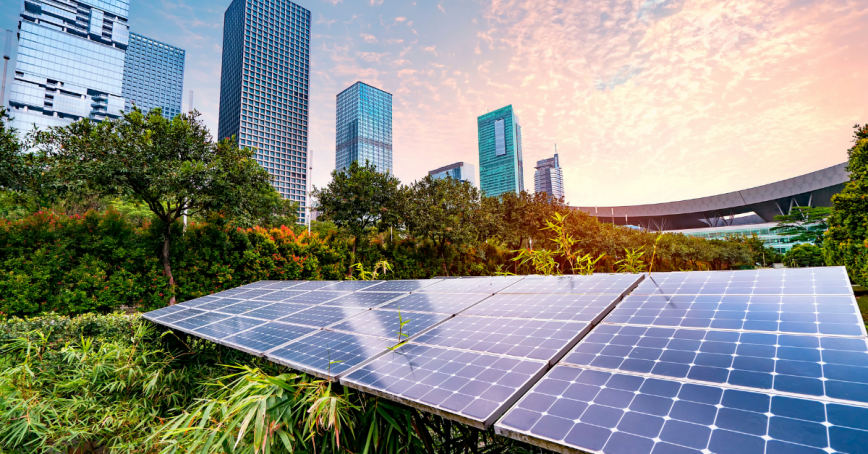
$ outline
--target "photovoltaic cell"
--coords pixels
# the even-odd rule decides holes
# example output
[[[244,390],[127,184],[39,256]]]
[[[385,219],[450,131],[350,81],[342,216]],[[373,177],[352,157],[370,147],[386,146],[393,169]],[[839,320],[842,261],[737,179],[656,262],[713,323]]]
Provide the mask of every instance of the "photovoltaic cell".
[[[165,307],[143,314],[143,318],[150,320],[156,320],[169,315],[190,310],[190,307],[181,305],[174,305]],[[190,316],[195,315],[193,312]],[[197,313],[201,313],[204,311],[200,311]]]
[[[283,300],[285,302],[311,304],[320,304],[333,299],[350,294],[347,292],[322,291],[313,291],[306,293]]]
[[[353,316],[369,310],[364,308],[333,306],[314,306],[304,310],[278,319],[278,321],[319,328],[322,328]]]
[[[569,276],[529,276],[504,289],[499,293],[534,294],[606,294],[621,295],[642,279],[642,275],[636,274],[597,274],[588,276],[581,275]]]
[[[521,280],[523,277],[515,276],[505,276],[501,277],[487,277],[456,279],[446,279],[438,283],[422,288],[419,292],[432,293],[479,293],[494,294],[515,283]]]
[[[227,306],[239,303],[246,300],[240,298],[231,297],[233,298],[224,298],[216,299],[212,301],[200,304],[194,307],[197,309],[211,311],[213,310],[220,309]]]
[[[157,314],[157,310],[147,314],[149,316],[157,316],[153,319],[166,326],[184,319],[203,314],[207,314],[209,312],[193,308],[184,308],[181,310],[173,310]],[[163,308],[166,309],[170,308]]]
[[[236,315],[244,314],[251,311],[273,304],[272,302],[268,301],[246,300],[238,303],[214,309],[214,311],[224,313]]]
[[[266,323],[266,321],[238,316],[234,316],[202,327],[194,330],[194,333],[203,337],[218,341],[225,338],[246,330]]]
[[[404,403],[479,428],[487,428],[544,373],[546,364],[542,362],[434,347],[418,345],[411,343],[383,355],[342,378],[341,383],[347,386]]]
[[[254,298],[255,300],[275,302],[286,300],[291,298],[297,296],[307,293],[307,291],[295,290],[279,290]]]
[[[401,297],[402,293],[381,293],[369,292],[363,293],[359,292],[346,295],[323,303],[324,306],[334,306],[355,307],[372,308],[383,304],[397,298]]]
[[[205,296],[183,302],[175,306],[186,307],[195,307],[203,304],[208,303],[219,300],[219,298],[208,295],[210,296]]]
[[[261,355],[265,352],[299,338],[317,331],[315,328],[305,327],[286,324],[278,322],[271,322],[228,337],[223,339],[222,343],[231,345],[241,350],[254,354]]]
[[[342,281],[306,281],[290,288],[294,290],[316,290],[332,285]]]
[[[168,325],[174,328],[190,332],[204,326],[230,317],[230,315],[213,312],[207,312],[205,313],[174,322]]]
[[[499,293],[488,298],[464,312],[465,315],[474,315],[552,320],[598,322],[620,298],[620,295],[591,295],[545,294],[536,295],[528,294],[509,294]]]
[[[821,268],[790,268],[786,269],[692,272],[652,273],[651,278],[644,280],[632,294],[673,295],[687,294],[692,295],[793,295],[853,295],[852,289],[844,267],[823,267]]]
[[[512,356],[554,363],[564,354],[591,328],[587,322],[566,322],[520,319],[508,319],[459,315],[439,325],[415,339],[415,343]]]
[[[245,316],[257,318],[272,321],[277,320],[283,317],[311,308],[311,305],[304,304],[284,303],[278,302],[246,313]]]
[[[418,313],[399,313],[398,311],[375,309],[363,312],[338,324],[329,327],[328,329],[362,334],[390,339],[397,339],[400,331],[403,335],[402,339],[414,336],[426,329],[450,317],[444,314]],[[403,320],[404,326],[400,326]]]
[[[477,293],[462,294],[448,293],[413,293],[391,302],[381,307],[383,309],[388,309],[415,312],[422,312],[448,314],[456,314],[491,296],[490,295]]]
[[[442,279],[427,279],[425,280],[398,280],[386,281],[369,288],[364,289],[363,291],[392,292],[414,292],[426,287],[442,281]]]
[[[251,289],[243,292],[233,295],[234,298],[251,299],[258,298],[270,294],[274,292],[274,290],[266,289]]]
[[[564,451],[564,447],[591,452],[645,454],[697,454],[710,452],[724,454],[822,454],[835,451],[849,453],[864,452],[868,443],[868,409],[776,395],[589,370],[567,366],[556,366],[494,426],[498,434],[529,441],[538,445]]]
[[[608,323],[726,329],[807,334],[826,334],[860,336],[866,334],[854,296],[824,296],[802,295],[775,296],[769,295],[679,295],[668,297],[653,295],[638,296],[630,295],[619,304],[604,321]]]
[[[364,290],[371,287],[382,283],[386,281],[340,281],[325,287],[320,288],[320,290],[349,291],[359,291]]]
[[[289,289],[303,283],[309,281],[261,281],[267,283],[261,287],[263,288],[275,290],[282,290]]]
[[[384,339],[356,334],[326,331],[320,331],[314,334],[274,350],[267,355],[269,360],[315,375],[332,379],[336,378],[345,372],[367,360],[386,351],[396,343]]]

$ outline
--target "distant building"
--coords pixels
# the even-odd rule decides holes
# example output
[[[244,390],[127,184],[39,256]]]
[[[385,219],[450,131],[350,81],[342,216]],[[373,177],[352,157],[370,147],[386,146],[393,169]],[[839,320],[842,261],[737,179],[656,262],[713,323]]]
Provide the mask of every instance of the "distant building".
[[[488,196],[497,196],[507,192],[520,192],[524,190],[523,175],[522,140],[521,129],[518,118],[515,114],[511,105],[510,105],[478,117],[478,137],[480,176],[480,189]]]
[[[22,133],[30,131],[34,124],[40,129],[53,126],[64,126],[83,118],[99,121],[118,117],[124,109],[122,90],[125,54],[130,36],[127,20],[129,7],[127,1],[86,1],[66,0],[59,2],[48,0],[22,0],[18,30],[18,56],[9,96],[10,116],[14,118],[10,126]]]
[[[392,145],[392,94],[361,82],[357,82],[337,95],[336,102],[336,149],[335,168],[338,170],[347,168],[356,160],[361,166],[368,162],[384,173],[391,173],[393,168]]]
[[[536,169],[534,178],[535,182],[535,192],[540,194],[544,192],[557,199],[565,198],[563,178],[563,173],[559,163],[559,157],[556,151],[554,157],[537,161]]]
[[[429,175],[436,179],[450,177],[454,179],[467,182],[476,187],[476,170],[474,165],[464,162],[457,162],[428,172]]]
[[[224,14],[224,26],[218,138],[236,137],[239,145],[256,149],[255,158],[274,178],[273,185],[283,197],[300,202],[299,221],[305,222],[307,207],[307,178],[308,98],[310,35],[310,11],[286,0],[233,0]]]
[[[163,116],[170,119],[181,113],[185,57],[184,50],[131,32],[128,48],[126,52],[122,91],[125,102],[125,111],[130,112],[134,105],[145,112],[155,108],[161,108]]]

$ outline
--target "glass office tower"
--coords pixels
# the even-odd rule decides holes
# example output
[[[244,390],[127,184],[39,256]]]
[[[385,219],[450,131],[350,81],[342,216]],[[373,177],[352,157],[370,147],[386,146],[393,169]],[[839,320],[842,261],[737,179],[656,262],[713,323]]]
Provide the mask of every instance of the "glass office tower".
[[[284,0],[234,0],[225,12],[218,135],[220,139],[235,136],[239,145],[256,148],[256,160],[274,177],[273,184],[283,197],[300,202],[300,221],[305,221],[307,173],[308,98],[309,64],[310,11]]]
[[[374,165],[378,171],[389,174],[392,170],[392,95],[386,92],[361,82],[357,82],[337,95],[336,104],[336,170],[347,168],[356,160],[361,166],[368,162]]]
[[[130,112],[134,105],[145,112],[155,108],[161,108],[163,116],[170,119],[181,113],[185,56],[184,50],[131,32],[126,54],[122,88],[122,94],[125,101],[125,111]]]
[[[554,157],[538,161],[535,173],[535,192],[540,193],[544,192],[557,199],[565,197],[562,168],[559,165],[559,158],[556,152]]]
[[[99,121],[107,117],[117,117],[124,108],[122,89],[125,53],[129,40],[129,30],[127,22],[129,4],[127,0],[22,0],[18,34],[18,57],[9,97],[10,114],[14,119],[10,125],[22,134],[36,127],[63,126],[83,117]]]
[[[520,192],[524,190],[523,175],[522,140],[519,119],[510,105],[478,117],[478,137],[480,176],[480,189],[488,196],[496,196],[508,192]]]
[[[476,175],[475,166],[472,164],[464,162],[458,162],[430,171],[427,173],[435,179],[438,179],[450,177],[454,179],[467,182],[476,187]]]

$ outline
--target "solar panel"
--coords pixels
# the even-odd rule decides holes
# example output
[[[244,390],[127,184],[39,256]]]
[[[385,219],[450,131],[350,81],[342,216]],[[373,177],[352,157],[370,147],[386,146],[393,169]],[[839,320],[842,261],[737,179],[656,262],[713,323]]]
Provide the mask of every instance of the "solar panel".
[[[313,327],[322,328],[369,310],[364,308],[333,306],[314,306],[309,308],[278,319],[279,321],[284,322]]]
[[[243,292],[234,294],[233,296],[234,298],[251,299],[263,296],[270,294],[274,292],[274,290],[266,289],[251,289]]]
[[[398,293],[379,293],[371,292],[363,293],[359,292],[346,295],[322,304],[329,306],[359,307],[370,308],[376,307],[402,296],[404,294]]]
[[[447,279],[429,286],[422,288],[419,292],[434,293],[479,293],[494,294],[521,280],[521,276],[505,276],[501,277],[483,277],[468,279]]]
[[[308,281],[259,281],[266,283],[261,287],[263,288],[275,290],[282,290],[291,288]]]
[[[277,363],[324,378],[334,379],[368,359],[387,351],[395,342],[379,338],[357,334],[327,331],[320,331],[274,350],[267,355],[268,359]]]
[[[212,309],[215,311],[223,313],[238,315],[264,307],[273,304],[272,302],[268,301],[246,300],[234,304]]]
[[[224,338],[234,335],[246,330],[266,323],[267,321],[238,316],[236,316],[215,322],[194,330],[195,334],[215,341],[219,341]]]
[[[598,322],[620,298],[620,295],[581,295],[547,294],[536,295],[528,294],[509,294],[499,293],[466,310],[463,314],[502,317],[525,318],[544,320],[554,320]]]
[[[342,281],[306,281],[290,288],[294,290],[316,290],[332,285]]]
[[[379,281],[340,281],[336,283],[320,288],[320,290],[351,291],[360,291],[379,284],[386,281],[377,280]]]
[[[563,359],[563,363],[654,375],[720,383],[738,386],[864,402],[868,403],[868,347],[864,338],[850,338],[744,333],[710,330],[676,329],[600,325]]]
[[[545,362],[524,360],[500,356],[418,345],[411,343],[389,352],[341,378],[343,385],[393,400],[479,428],[487,428],[543,374],[546,366]]]
[[[389,309],[416,312],[422,312],[448,314],[456,314],[491,296],[477,293],[462,294],[446,293],[442,294],[434,293],[413,293],[389,303],[381,307],[383,309]]]
[[[632,294],[636,295],[651,294],[676,295],[682,294],[773,295],[853,295],[852,288],[844,267],[826,267],[822,268],[796,268],[764,270],[662,273],[652,273],[651,278],[644,280]]]
[[[230,317],[230,315],[213,312],[206,312],[204,313],[170,323],[166,323],[170,327],[184,331],[191,332],[199,328],[204,326]],[[160,322],[165,322],[161,318]]]
[[[591,327],[587,322],[566,322],[520,319],[510,319],[459,315],[424,333],[414,340],[415,343],[497,354],[544,361],[553,363],[560,359]]]
[[[233,298],[223,298],[217,299],[197,305],[195,308],[202,310],[213,310],[218,309],[244,301],[244,299],[232,297]]]
[[[246,352],[257,355],[261,355],[270,350],[306,335],[311,334],[319,330],[314,328],[287,324],[278,322],[270,322],[242,332],[241,332],[223,339],[221,343],[225,344]]]
[[[347,292],[322,291],[312,291],[283,300],[283,302],[313,304],[320,304],[333,299],[350,294]]]
[[[219,300],[217,297],[209,295],[210,296],[205,296],[197,298],[180,303],[175,306],[186,307],[195,307],[207,303]]]
[[[385,291],[389,292],[393,291],[398,292],[413,292],[442,281],[442,279],[427,279],[423,280],[397,280],[387,281],[380,283],[375,286],[361,290],[364,291],[374,291],[381,292]]]
[[[295,290],[278,290],[265,295],[259,296],[253,299],[259,300],[275,302],[284,300],[307,293],[307,291]]]
[[[306,304],[286,303],[274,303],[267,306],[245,313],[245,316],[272,321],[311,308],[311,306]]]
[[[588,276],[583,275],[565,276],[529,276],[504,289],[499,293],[538,294],[608,294],[621,295],[642,279],[643,275],[635,274],[597,274]]]
[[[190,310],[190,307],[182,305],[174,305],[165,307],[152,311],[146,313],[141,316],[144,318],[153,321],[166,316],[180,312]],[[201,313],[202,311],[198,311]]]
[[[168,308],[164,308],[159,310],[148,313],[148,317],[155,317],[151,320],[155,320],[162,324],[167,325],[171,324],[184,319],[203,314],[207,314],[209,312],[193,308],[181,308],[181,310],[175,310],[159,313],[157,312]]]
[[[363,312],[338,324],[331,326],[329,330],[342,331],[380,337],[388,339],[398,339],[399,331],[403,334],[402,340],[414,336],[427,329],[449,318],[449,315],[424,313],[407,313],[390,310],[375,309]],[[406,324],[401,326],[402,321]]]
[[[603,453],[663,454],[667,453],[798,454],[837,452],[864,452],[868,442],[868,409],[770,394],[605,372],[557,365],[495,425],[495,433],[563,452],[565,448]]]
[[[795,295],[776,296],[768,295],[678,295],[674,296],[646,295],[636,296],[630,295],[619,304],[604,321],[608,323],[706,328],[811,334],[865,335],[865,328],[860,316],[854,296],[833,296]]]

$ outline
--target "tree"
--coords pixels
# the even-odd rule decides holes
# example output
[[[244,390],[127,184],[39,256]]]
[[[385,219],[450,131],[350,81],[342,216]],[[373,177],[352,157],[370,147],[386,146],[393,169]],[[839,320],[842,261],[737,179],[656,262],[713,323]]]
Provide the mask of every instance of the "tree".
[[[400,180],[390,174],[378,172],[372,164],[366,162],[365,166],[360,166],[357,162],[353,162],[348,169],[332,171],[332,181],[324,188],[314,188],[311,195],[317,202],[316,208],[320,213],[318,219],[332,221],[337,227],[348,231],[353,238],[353,256],[355,256],[357,242],[367,229],[376,226],[385,227],[396,226],[400,219],[397,208],[398,204]]]
[[[272,218],[286,208],[286,203],[270,184],[271,176],[253,160],[253,151],[248,148],[238,148],[232,140],[214,141],[196,112],[180,115],[171,120],[164,118],[158,108],[145,114],[135,109],[119,118],[96,123],[85,119],[66,126],[33,133],[34,142],[47,156],[47,169],[60,189],[69,196],[125,197],[145,204],[158,220],[162,235],[162,245],[159,254],[164,273],[173,289],[175,284],[171,269],[169,250],[173,235],[172,225],[182,217],[217,213],[247,221]],[[176,298],[172,294],[168,304],[174,304]]]
[[[833,208],[828,220],[829,228],[824,245],[825,261],[830,265],[845,265],[851,279],[856,283],[863,286],[868,285],[868,124],[860,126],[856,124],[854,136],[854,146],[848,150],[849,161],[847,168],[850,179],[843,191],[833,197]]]
[[[479,190],[469,183],[451,178],[435,179],[429,175],[404,189],[403,199],[403,221],[412,235],[430,240],[434,245],[443,262],[444,273],[448,276],[448,246],[461,247],[479,239],[479,220],[481,203]]]
[[[825,265],[825,261],[823,255],[823,249],[813,244],[805,243],[807,244],[798,244],[794,246],[784,255],[783,264],[789,267],[816,267]]]
[[[771,228],[771,231],[783,236],[789,236],[791,241],[802,242],[811,242],[818,246],[822,245],[825,232],[828,228],[827,219],[831,212],[831,209],[827,207],[793,207],[787,215],[780,215],[773,218],[778,222],[778,226]]]
[[[549,196],[545,193],[530,194],[524,190],[519,193],[508,192],[496,197],[485,197],[484,204],[486,209],[495,211],[496,224],[497,228],[491,233],[505,243],[512,251],[526,246],[530,248],[530,242],[534,240],[538,243],[545,240],[547,236],[543,230],[546,226],[545,221],[551,218],[554,213],[567,213],[568,211],[563,201]]]

